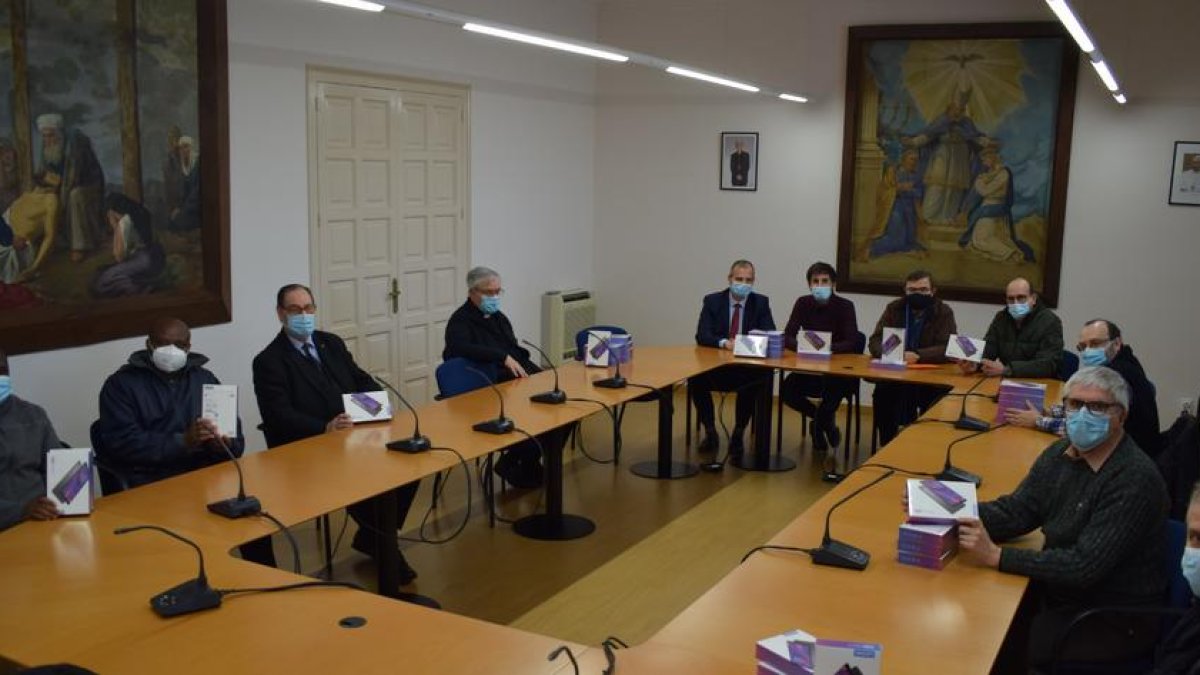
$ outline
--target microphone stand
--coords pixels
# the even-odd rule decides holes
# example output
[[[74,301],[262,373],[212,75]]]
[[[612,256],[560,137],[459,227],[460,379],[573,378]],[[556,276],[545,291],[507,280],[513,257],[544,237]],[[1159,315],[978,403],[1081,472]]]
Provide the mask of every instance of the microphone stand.
[[[866,551],[840,541],[831,538],[830,529],[830,519],[833,511],[854,497],[886,479],[894,474],[893,469],[888,471],[867,484],[855,490],[832,506],[827,512],[824,533],[821,545],[817,548],[811,550],[810,555],[814,564],[838,567],[862,571],[866,568],[870,560],[870,554]]]
[[[566,393],[560,389],[559,382],[559,375],[556,367],[548,355],[539,347],[533,343],[526,340],[521,340],[521,342],[534,349],[540,354],[552,370],[554,375],[554,387],[552,391],[544,392],[530,396],[530,400],[534,402],[548,404],[564,404],[567,399]]]
[[[962,400],[959,417],[954,423],[954,427],[958,429],[973,431],[982,431],[990,428],[990,424],[986,421],[966,414],[966,407],[967,399],[971,396],[975,389],[987,379],[986,377],[980,377],[976,383],[962,396]]]
[[[402,394],[394,387],[380,377],[372,376],[374,380],[392,393],[401,401],[414,417],[414,428],[413,435],[408,438],[395,440],[387,443],[385,447],[390,450],[394,450],[412,453],[417,453],[429,450],[432,444],[430,439],[420,433],[419,418],[415,410]]]
[[[168,618],[219,607],[222,601],[222,594],[209,586],[205,572],[204,559],[201,549],[192,541],[165,528],[151,525],[140,525],[114,529],[114,535],[120,535],[141,530],[153,530],[171,537],[192,547],[196,552],[199,559],[199,572],[197,577],[169,589],[152,597],[150,603],[152,610],[161,617]]]
[[[613,377],[598,380],[592,383],[594,387],[613,389],[621,389],[627,387],[627,381],[621,374],[621,362],[619,356],[613,352],[609,344],[609,340],[591,331],[587,331],[588,335],[595,337],[602,343],[609,356],[615,363],[615,372]]]
[[[207,504],[207,509],[213,513],[229,519],[237,519],[259,514],[262,510],[261,504],[256,497],[246,495],[244,488],[244,476],[238,459],[231,451],[218,434],[215,440],[230,458],[235,467],[238,477],[238,495],[235,497]]]
[[[491,380],[480,370],[467,366],[466,369],[478,375],[489,386],[499,399],[499,415],[495,418],[474,424],[472,428],[476,431],[498,435],[511,433],[515,426],[514,422],[505,416],[503,395]]]

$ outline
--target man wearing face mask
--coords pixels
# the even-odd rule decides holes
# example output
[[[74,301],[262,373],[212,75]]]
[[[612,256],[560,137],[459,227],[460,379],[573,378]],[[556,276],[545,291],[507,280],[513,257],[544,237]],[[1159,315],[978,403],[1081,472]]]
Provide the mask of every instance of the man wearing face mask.
[[[99,418],[91,427],[92,444],[98,458],[122,476],[131,488],[228,460],[228,456],[220,444],[224,443],[234,455],[241,456],[244,446],[240,425],[236,437],[221,438],[214,421],[200,417],[204,384],[219,384],[217,377],[203,366],[209,361],[206,356],[191,352],[190,330],[182,320],[162,317],[153,323],[144,349],[134,352],[119,370],[106,379],[99,396]]]
[[[887,304],[868,342],[868,351],[876,358],[880,357],[883,328],[904,328],[906,342],[904,355],[906,363],[947,363],[945,352],[950,335],[957,332],[955,317],[952,309],[935,296],[936,288],[930,271],[917,269],[907,276],[904,285],[905,296]],[[874,416],[882,444],[887,444],[895,437],[901,424],[908,424],[937,401],[944,392],[944,388],[896,382],[880,381],[875,384],[873,398]]]
[[[831,353],[861,353],[854,303],[836,293],[836,269],[824,262],[816,262],[807,269],[806,279],[811,293],[799,297],[795,302],[784,333],[785,346],[794,351],[797,347],[797,334],[800,329],[832,333]],[[841,401],[860,385],[858,379],[793,373],[786,377],[781,387],[781,397],[788,406],[812,418],[813,448],[818,451],[824,451],[830,446],[835,448],[840,444],[841,435],[834,418]],[[831,457],[826,459],[826,470],[831,473],[834,468]],[[808,398],[820,398],[819,404],[815,408]]]
[[[1180,563],[1181,571],[1191,590],[1193,597],[1192,605],[1161,641],[1157,651],[1156,665],[1151,675],[1200,675],[1200,482],[1192,488],[1186,519],[1186,546]]]
[[[1130,409],[1124,424],[1125,431],[1141,449],[1153,458],[1162,450],[1163,442],[1159,424],[1155,387],[1148,379],[1142,365],[1129,346],[1123,342],[1120,329],[1113,323],[1105,319],[1094,319],[1087,322],[1081,331],[1077,345],[1081,366],[1107,366],[1122,376],[1131,391]],[[1027,410],[1010,410],[1007,414],[1007,422],[1012,425],[1038,429],[1060,435],[1064,435],[1066,415],[1061,405],[1056,405],[1045,411],[1040,411],[1031,405]]]
[[[755,330],[775,330],[768,297],[754,292],[755,268],[749,260],[737,260],[731,266],[727,279],[729,286],[725,289],[704,296],[695,336],[697,345],[733,351],[735,336]],[[716,452],[719,446],[712,395],[712,391],[736,391],[735,425],[730,435],[728,453],[735,462],[744,451],[743,433],[753,416],[755,403],[763,387],[769,386],[771,371],[747,366],[729,365],[689,378],[688,387],[692,402],[696,409],[698,421],[706,432],[697,450],[705,453]]]
[[[1064,341],[1061,320],[1049,309],[1043,306],[1039,297],[1026,279],[1017,277],[1006,286],[1006,308],[995,315],[985,335],[986,344],[981,364],[965,360],[959,360],[960,369],[966,374],[980,372],[986,376],[1034,378],[1056,378],[1061,368]]]
[[[6,352],[0,349],[0,466],[5,467],[0,473],[0,532],[26,520],[52,520],[60,515],[53,502],[45,496],[46,485],[45,472],[46,454],[49,450],[62,447],[48,418],[43,409],[14,395]]]
[[[332,333],[316,330],[316,306],[310,289],[302,284],[288,284],[278,290],[276,312],[282,328],[275,339],[254,358],[252,366],[255,393],[263,422],[262,428],[268,447],[275,447],[328,432],[348,430],[353,424],[343,405],[342,394],[381,390],[375,380],[357,365],[342,339]],[[359,526],[351,548],[373,558],[378,556],[376,534],[381,529],[373,500],[367,498],[346,508]],[[397,524],[402,527],[417,490],[418,482],[396,488]],[[417,575],[399,552],[401,586],[411,583]]]
[[[1064,384],[1064,406],[1067,411],[1067,438],[1052,443],[1039,457],[1013,493],[979,505],[979,518],[959,521],[959,544],[970,562],[1031,578],[1038,603],[1023,651],[1032,667],[1046,665],[1061,632],[1080,611],[1097,606],[1150,607],[1161,603],[1167,582],[1165,574],[1167,497],[1165,485],[1154,463],[1136,445],[1122,429],[1130,404],[1129,386],[1117,372],[1104,367],[1085,367]],[[1086,621],[1075,630],[1060,657],[1064,661],[1116,661],[1147,651],[1157,640],[1158,617],[1121,615]],[[1041,550],[996,545],[1040,529],[1045,537]],[[1022,634],[1014,625],[1013,636]]]
[[[499,273],[489,267],[477,266],[467,273],[468,299],[453,313],[446,324],[443,359],[460,358],[496,365],[498,382],[527,377],[542,371],[531,359],[530,352],[520,345],[509,318],[501,311],[502,284]],[[544,471],[538,446],[530,440],[514,445],[505,451],[495,465],[495,472],[514,487],[535,488],[542,484]],[[555,431],[538,436],[546,452],[559,452],[566,438],[561,432]]]

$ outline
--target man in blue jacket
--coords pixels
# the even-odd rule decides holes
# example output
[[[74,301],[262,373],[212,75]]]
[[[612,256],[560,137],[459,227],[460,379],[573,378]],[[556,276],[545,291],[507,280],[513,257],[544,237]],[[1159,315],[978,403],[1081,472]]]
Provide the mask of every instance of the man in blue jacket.
[[[100,417],[91,427],[92,443],[98,459],[124,478],[130,488],[228,460],[222,442],[236,456],[242,455],[244,444],[240,421],[236,437],[221,437],[214,421],[201,417],[202,391],[204,384],[220,384],[215,375],[204,367],[208,357],[191,352],[190,330],[182,320],[164,317],[154,323],[148,336],[145,349],[134,352],[125,365],[107,379],[101,390],[99,399]]]
[[[737,260],[731,266],[728,277],[728,288],[704,296],[695,338],[698,345],[733,351],[735,336],[755,330],[774,330],[775,326],[767,296],[752,292],[756,270],[749,260]],[[719,446],[711,391],[737,391],[735,425],[730,437],[728,450],[731,457],[738,458],[743,452],[743,433],[753,414],[755,402],[762,388],[770,384],[770,370],[745,366],[730,365],[689,378],[689,389],[698,420],[705,430],[705,436],[699,446],[699,452],[715,452]]]

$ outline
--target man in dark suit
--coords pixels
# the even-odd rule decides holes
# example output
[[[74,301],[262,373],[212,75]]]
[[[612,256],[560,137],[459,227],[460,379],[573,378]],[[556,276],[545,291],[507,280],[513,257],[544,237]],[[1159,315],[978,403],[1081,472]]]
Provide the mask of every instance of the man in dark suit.
[[[468,298],[451,316],[446,325],[443,359],[464,358],[481,363],[494,364],[497,368],[499,382],[526,377],[542,370],[531,361],[529,351],[520,346],[511,323],[500,307],[503,291],[499,274],[489,267],[477,266],[467,273]],[[495,471],[506,481],[518,488],[535,488],[543,483],[543,467],[540,460],[541,451],[535,443],[527,441],[511,446],[496,463]],[[537,436],[545,452],[560,452],[566,436],[558,430]]]
[[[730,156],[731,182],[733,186],[740,187],[744,187],[748,185],[750,164],[750,154],[745,150],[744,143],[740,140],[735,142],[735,150]]]
[[[356,364],[341,338],[333,334],[315,330],[315,304],[310,290],[301,284],[288,284],[277,293],[277,315],[284,329],[253,361],[254,388],[263,422],[262,428],[269,448],[325,433],[349,429],[353,423],[343,408],[342,394],[381,390],[376,382]],[[380,529],[373,501],[369,499],[349,506],[347,510],[359,526],[352,544],[354,549],[371,557],[377,557],[376,534]],[[417,481],[396,489],[397,523],[402,526],[417,490]],[[416,578],[416,574],[400,554],[400,583],[406,585]]]
[[[767,297],[753,292],[755,269],[752,263],[746,260],[737,260],[732,264],[728,277],[729,288],[704,296],[695,338],[698,345],[729,350],[733,350],[735,336],[754,330],[774,330],[775,326]],[[705,436],[698,447],[701,452],[715,452],[719,445],[711,391],[737,391],[735,425],[729,440],[729,455],[739,457],[743,450],[743,433],[753,414],[755,402],[761,391],[770,381],[770,371],[766,369],[733,365],[719,368],[689,379],[689,389],[699,422],[705,428]]]

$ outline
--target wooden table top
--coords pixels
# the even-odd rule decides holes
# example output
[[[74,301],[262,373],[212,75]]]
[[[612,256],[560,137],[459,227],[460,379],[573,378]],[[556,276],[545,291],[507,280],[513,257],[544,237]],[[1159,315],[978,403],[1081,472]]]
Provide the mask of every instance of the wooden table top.
[[[113,527],[144,523],[166,526],[197,539],[205,551],[213,586],[259,586],[294,582],[302,578],[228,557],[229,548],[274,530],[265,519],[226,520],[208,513],[204,505],[236,493],[236,473],[227,465],[218,465],[99,500],[90,518],[23,524],[0,534],[0,655],[20,664],[70,661],[104,672],[170,669],[175,672],[337,671],[351,667],[363,672],[394,672],[399,664],[414,672],[570,672],[565,658],[550,664],[545,657],[560,641],[347,589],[316,589],[228,599],[222,609],[172,620],[158,619],[147,606],[149,597],[194,575],[194,556],[183,545],[151,532],[114,536]],[[827,637],[883,641],[889,673],[922,672],[928,654],[955,658],[965,672],[984,672],[991,663],[1024,587],[1024,579],[973,568],[958,559],[941,573],[894,563],[901,477],[896,475],[840,508],[833,517],[833,535],[873,553],[865,573],[818,567],[794,554],[759,553],[726,577],[646,644],[618,653],[623,672],[746,672],[753,664],[754,641],[795,627]],[[413,455],[385,450],[384,442],[412,434],[412,417],[402,411],[391,421],[323,435],[243,458],[247,491],[289,526],[458,464],[457,458],[443,451]],[[639,347],[623,375],[630,381],[658,389],[727,363],[943,385],[962,393],[980,380],[952,369],[897,371],[870,368],[867,357],[838,355],[826,363],[788,356],[772,360],[735,359],[728,351],[689,347]],[[1045,434],[1007,427],[956,447],[954,463],[985,476],[984,499],[1012,488],[1047,441]],[[496,394],[484,389],[419,408],[423,433],[473,459],[521,439],[477,433],[469,425],[497,414]],[[548,372],[501,385],[508,416],[533,435],[593,415],[599,407],[583,401],[552,407],[528,402],[528,396],[552,388],[553,374]],[[874,459],[919,471],[940,470],[946,442],[965,433],[939,423],[912,425]],[[771,543],[811,546],[819,544],[826,508],[876,472],[868,468],[851,476],[777,535]],[[614,391],[590,386],[609,372],[572,363],[559,368],[560,385],[571,396],[617,404],[648,393],[637,386]],[[945,399],[927,418],[955,419],[962,398]],[[990,420],[995,403],[971,396],[967,411]],[[354,631],[336,626],[343,616],[366,616],[369,624]],[[571,645],[576,654],[603,664],[603,650]],[[994,378],[976,390],[993,394],[998,383]]]

